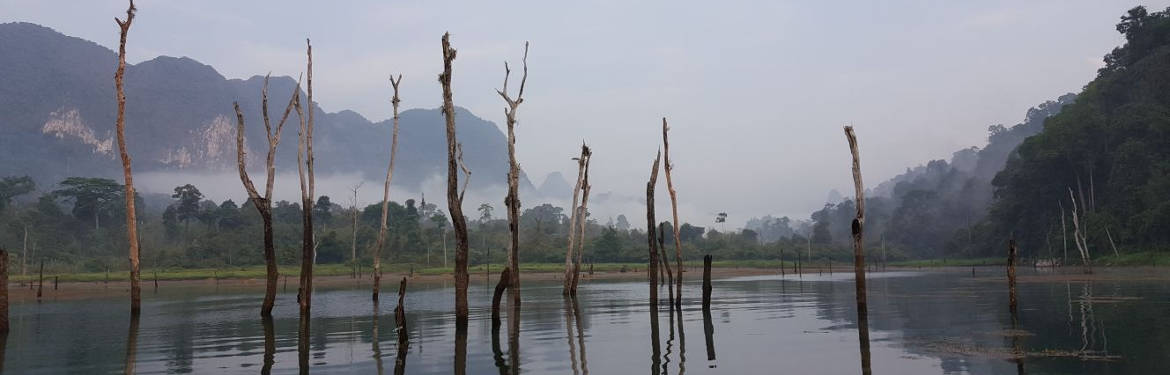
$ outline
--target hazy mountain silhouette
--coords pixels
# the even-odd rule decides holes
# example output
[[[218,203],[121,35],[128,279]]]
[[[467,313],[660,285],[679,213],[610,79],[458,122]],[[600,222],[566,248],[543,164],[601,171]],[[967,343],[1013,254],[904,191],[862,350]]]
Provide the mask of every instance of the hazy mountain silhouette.
[[[68,176],[117,176],[121,173],[114,139],[115,99],[113,76],[117,57],[115,52],[90,41],[64,35],[49,28],[29,23],[0,23],[0,74],[6,82],[0,86],[0,156],[0,175],[30,175],[43,184],[54,183]],[[188,172],[234,172],[236,163],[234,100],[238,101],[245,116],[249,168],[260,170],[267,147],[261,115],[262,76],[227,80],[212,67],[186,57],[162,56],[126,67],[127,137],[135,172],[169,171]],[[373,122],[348,109],[330,113],[315,106],[316,126],[314,136],[318,175],[359,172],[375,181],[383,179],[390,149],[390,119]],[[399,152],[394,185],[415,189],[428,178],[446,177],[446,143],[443,117],[438,109],[411,109],[401,112]],[[507,164],[505,136],[496,125],[458,107],[456,114],[459,138],[463,144],[465,161],[473,173],[471,189],[505,184]],[[269,112],[275,127],[297,83],[293,77],[271,77],[269,88]],[[294,171],[298,124],[294,113],[284,128],[277,157],[278,173]],[[521,174],[521,189],[534,190],[526,176]]]

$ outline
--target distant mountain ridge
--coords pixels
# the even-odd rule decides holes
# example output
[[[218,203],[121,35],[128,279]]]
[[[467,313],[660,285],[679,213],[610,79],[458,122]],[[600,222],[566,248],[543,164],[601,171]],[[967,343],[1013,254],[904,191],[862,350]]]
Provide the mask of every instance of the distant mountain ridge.
[[[68,176],[120,176],[120,170],[113,133],[116,105],[112,78],[117,58],[115,52],[92,42],[29,23],[0,23],[0,75],[4,80],[0,93],[0,176],[29,175],[42,184],[53,184]],[[233,172],[236,167],[236,121],[232,105],[237,100],[245,116],[245,136],[250,170],[262,168],[267,145],[261,117],[261,92],[264,78],[226,79],[213,68],[190,58],[162,56],[126,67],[128,145],[135,173],[160,171]],[[389,152],[391,120],[373,122],[348,109],[329,113],[314,105],[316,122],[314,142],[318,175],[356,172],[374,181],[384,178]],[[400,139],[394,184],[416,191],[428,178],[446,176],[446,143],[444,121],[439,109],[409,109],[400,113]],[[456,108],[456,121],[467,164],[472,171],[471,190],[504,185],[507,168],[506,137],[494,123],[481,119],[465,109]],[[292,77],[271,77],[269,85],[269,109],[274,127],[297,84]],[[283,130],[277,156],[279,173],[295,171],[297,125],[294,113]],[[536,190],[522,172],[521,189],[528,191]]]

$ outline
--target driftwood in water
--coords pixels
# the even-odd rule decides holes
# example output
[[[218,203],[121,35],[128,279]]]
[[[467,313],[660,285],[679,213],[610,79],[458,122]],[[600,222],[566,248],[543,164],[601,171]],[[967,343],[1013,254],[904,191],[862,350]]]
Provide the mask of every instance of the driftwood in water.
[[[8,309],[8,252],[0,247],[0,335],[5,335],[9,332]],[[7,337],[0,337],[0,340],[5,340]]]
[[[373,263],[374,271],[372,291],[372,300],[376,302],[379,300],[381,267],[381,250],[384,245],[388,227],[387,222],[390,187],[395,164],[399,130],[399,115],[398,110],[400,101],[399,96],[399,85],[402,78],[400,74],[396,80],[392,75],[390,79],[394,94],[391,100],[393,112],[393,120],[389,163],[384,184],[379,230],[373,253]],[[356,211],[355,213],[355,229],[356,227]]]
[[[298,164],[298,174],[300,182],[302,217],[302,248],[300,280],[298,291],[298,301],[302,320],[306,320],[311,308],[311,298],[313,287],[313,268],[315,256],[315,245],[313,225],[313,211],[315,192],[315,182],[313,144],[314,115],[315,111],[313,99],[312,76],[312,49],[310,41],[306,38],[307,69],[306,74],[306,82],[307,110],[303,107],[299,97],[294,98],[294,105],[300,124],[297,158]],[[306,321],[305,330],[309,326]]]
[[[664,170],[666,178],[668,191],[671,201],[673,217],[673,227],[672,238],[674,239],[677,270],[674,302],[679,309],[681,314],[681,297],[682,281],[684,269],[681,251],[681,240],[679,235],[680,229],[680,223],[677,206],[677,193],[673,186],[672,173],[674,166],[670,158],[668,136],[669,127],[665,116],[662,121],[662,129],[664,153]]]
[[[120,38],[117,68],[115,74],[115,81],[117,101],[116,135],[120,158],[122,163],[124,180],[125,215],[129,250],[131,294],[131,314],[137,316],[140,312],[141,302],[139,248],[135,202],[136,197],[131,168],[131,159],[127,150],[125,131],[125,108],[126,98],[123,81],[126,64],[126,47],[127,35],[136,12],[136,8],[131,0],[127,9],[125,21],[114,18],[120,29]]]
[[[857,211],[856,216],[852,222],[851,229],[854,251],[854,269],[859,338],[863,374],[871,374],[866,290],[865,265],[863,246],[863,232],[865,208],[864,187],[860,167],[860,159],[856,137],[851,126],[845,126],[844,130],[852,156],[852,171],[855,189]]]
[[[265,296],[262,303],[261,316],[270,316],[275,303],[276,285],[279,271],[276,262],[271,201],[275,175],[275,159],[276,149],[280,141],[280,136],[300,92],[300,85],[299,78],[281,118],[274,132],[269,119],[268,108],[268,85],[269,77],[266,75],[263,86],[261,106],[267,141],[266,174],[265,189],[264,194],[260,195],[247,172],[246,165],[246,148],[244,134],[244,118],[237,101],[233,104],[237,119],[237,132],[236,136],[237,154],[237,168],[242,182],[251,202],[261,217],[263,226],[263,240],[266,275]]]
[[[459,191],[458,176],[460,167],[466,175],[464,183],[466,184],[471,172],[462,163],[461,149],[456,138],[455,111],[452,96],[451,82],[452,76],[452,63],[456,56],[456,50],[450,47],[449,33],[444,33],[441,39],[444,70],[438,77],[442,87],[443,104],[442,109],[445,121],[448,159],[447,167],[447,196],[449,215],[452,222],[456,237],[456,247],[454,277],[455,281],[455,302],[456,316],[466,319],[468,315],[467,292],[469,281],[468,266],[468,235],[465,217],[462,210],[463,194]],[[466,371],[461,369],[457,364],[457,372]],[[465,356],[466,337],[463,342]]]

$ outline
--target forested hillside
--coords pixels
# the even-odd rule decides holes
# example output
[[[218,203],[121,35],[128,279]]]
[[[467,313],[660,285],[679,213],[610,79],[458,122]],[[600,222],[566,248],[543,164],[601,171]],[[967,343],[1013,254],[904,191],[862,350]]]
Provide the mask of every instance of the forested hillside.
[[[1079,229],[1090,257],[1121,252],[1170,250],[1170,9],[1151,13],[1140,6],[1129,11],[1116,28],[1127,40],[1105,57],[1106,64],[1073,103],[1045,123],[1043,132],[1026,140],[994,180],[996,200],[987,221],[976,231],[984,236],[979,242],[985,246],[995,246],[1014,233],[1026,254],[1065,254],[1063,237],[1067,238],[1069,258],[1077,257],[1072,235]]]

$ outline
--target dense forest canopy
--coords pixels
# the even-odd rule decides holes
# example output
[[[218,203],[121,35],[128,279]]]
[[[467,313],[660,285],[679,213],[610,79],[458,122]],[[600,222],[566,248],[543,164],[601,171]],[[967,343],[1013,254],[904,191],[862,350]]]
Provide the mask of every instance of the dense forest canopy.
[[[1097,78],[1087,85],[1076,101],[1046,122],[1043,132],[1024,141],[994,181],[996,199],[988,217],[977,232],[988,235],[980,243],[990,247],[1013,233],[1026,253],[1064,252],[1059,239],[1062,216],[1071,217],[1074,202],[1082,215],[1081,226],[1092,254],[1099,255],[1136,251],[1164,251],[1170,248],[1170,9],[1149,14],[1144,7],[1129,10],[1116,29],[1126,37],[1126,43],[1108,54]]]

